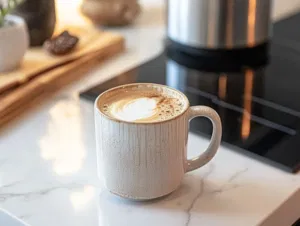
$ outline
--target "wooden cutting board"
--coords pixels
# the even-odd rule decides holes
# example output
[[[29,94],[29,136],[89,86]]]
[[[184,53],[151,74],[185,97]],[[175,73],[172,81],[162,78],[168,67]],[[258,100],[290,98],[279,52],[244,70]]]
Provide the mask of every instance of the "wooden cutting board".
[[[22,84],[39,75],[59,66],[63,65],[70,62],[92,53],[101,51],[102,49],[105,51],[109,51],[110,48],[115,48],[115,46],[120,46],[120,51],[123,50],[124,41],[122,35],[107,32],[103,32],[94,28],[89,26],[83,27],[69,26],[65,28],[71,33],[79,37],[80,39],[79,43],[75,50],[71,53],[63,56],[53,56],[49,54],[42,48],[33,48],[28,50],[19,68],[11,72],[5,73],[0,73],[0,94],[6,91]],[[65,30],[62,27],[61,30]]]
[[[66,30],[80,38],[78,46],[69,54],[62,56],[53,56],[49,54],[41,48],[33,48],[28,50],[20,67],[14,71],[7,73],[0,73],[0,127],[3,128],[3,125],[23,114],[30,108],[40,106],[46,101],[44,100],[52,95],[60,89],[85,75],[92,67],[97,65],[107,59],[121,52],[125,49],[125,44],[124,39],[121,35],[109,32],[102,31],[86,23],[84,19],[77,10],[80,0],[75,0],[71,3],[64,0],[56,0],[57,12],[57,21],[56,34]]]
[[[37,98],[41,102],[61,88],[75,81],[84,75],[88,70],[102,62],[106,59],[115,55],[123,51],[125,47],[124,40],[120,35],[103,32],[99,34],[95,34],[95,32],[89,34],[85,40],[81,44],[75,52],[67,56],[56,58],[47,55],[39,50],[31,50],[24,62],[23,65],[28,65],[19,68],[18,70],[10,74],[11,78],[8,78],[6,74],[1,75],[2,83],[2,93],[0,93],[0,127],[10,121],[24,112],[24,110],[31,106],[33,101],[36,103]],[[86,46],[82,44],[87,43]],[[27,59],[33,59],[31,61]]]
[[[26,110],[35,106],[41,106],[45,99],[53,95],[61,88],[80,78],[92,68],[100,63],[105,59],[118,53],[123,47],[123,45],[114,45],[114,47],[109,47],[109,50],[96,52],[80,58],[63,66],[54,69],[44,73],[36,77],[29,82],[25,83],[14,89],[6,94],[0,95],[0,127],[1,127],[22,114],[26,112]]]

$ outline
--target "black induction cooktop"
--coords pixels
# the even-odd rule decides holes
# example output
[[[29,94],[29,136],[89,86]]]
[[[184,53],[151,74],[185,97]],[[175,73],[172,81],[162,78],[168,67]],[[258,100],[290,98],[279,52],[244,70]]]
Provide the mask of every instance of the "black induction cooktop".
[[[172,49],[167,49],[150,61],[142,65],[81,93],[82,97],[94,100],[99,94],[108,89],[123,84],[137,82],[149,82],[163,84],[173,87],[185,93],[190,101],[191,105],[206,105],[215,109],[221,117],[223,126],[223,136],[222,140],[224,145],[230,145],[233,149],[262,161],[292,172],[297,172],[300,168],[300,45],[300,31],[297,27],[300,23],[300,13],[278,22],[274,26],[274,33],[270,48],[268,61],[254,67],[244,65],[226,70],[215,70],[203,67],[200,60]],[[211,126],[208,120],[196,117],[191,124],[191,130],[203,136],[211,135]]]

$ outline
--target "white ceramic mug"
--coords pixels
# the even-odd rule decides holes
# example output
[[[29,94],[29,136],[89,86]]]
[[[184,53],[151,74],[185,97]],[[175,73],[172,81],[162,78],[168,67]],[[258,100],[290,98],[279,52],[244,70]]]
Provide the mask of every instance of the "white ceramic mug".
[[[5,72],[10,71],[14,69],[19,65],[25,54],[29,46],[29,38],[28,33],[27,26],[25,22],[21,17],[12,15],[7,15],[4,20],[9,24],[2,27],[0,27],[0,72]]]
[[[123,197],[133,199],[144,200],[156,198],[167,195],[178,188],[185,173],[199,168],[206,164],[215,156],[220,144],[222,129],[220,118],[214,110],[205,106],[197,106],[189,107],[189,102],[186,96],[181,92],[163,85],[144,83],[137,83],[117,87],[102,93],[97,99],[95,103],[95,121],[98,167],[98,174],[102,179],[104,176],[105,185],[110,192]],[[165,121],[149,123],[128,122],[109,117],[102,112],[99,107],[99,103],[113,90],[125,88],[129,86],[136,86],[143,90],[143,86],[151,86],[166,89],[180,97],[186,107],[180,115]],[[187,159],[187,146],[189,125],[189,121],[196,117],[206,117],[212,122],[213,128],[212,138],[207,150],[194,159]]]

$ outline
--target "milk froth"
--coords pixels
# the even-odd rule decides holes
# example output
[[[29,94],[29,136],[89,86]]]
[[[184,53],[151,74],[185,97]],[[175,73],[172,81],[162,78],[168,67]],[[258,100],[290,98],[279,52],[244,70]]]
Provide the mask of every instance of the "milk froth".
[[[184,111],[186,107],[186,103],[180,98],[176,91],[177,97],[175,94],[163,92],[163,89],[152,89],[148,87],[147,89],[138,88],[138,89],[129,87],[125,89],[119,89],[115,90],[104,98],[102,98],[102,102],[99,107],[102,112],[108,116],[122,121],[135,122],[157,122],[167,120],[175,117],[180,114]]]

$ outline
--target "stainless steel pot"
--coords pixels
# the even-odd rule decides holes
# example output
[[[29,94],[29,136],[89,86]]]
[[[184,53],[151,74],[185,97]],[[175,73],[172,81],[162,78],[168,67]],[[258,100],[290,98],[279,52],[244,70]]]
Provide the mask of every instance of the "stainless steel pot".
[[[208,49],[222,49],[251,48],[266,42],[270,39],[271,21],[270,17],[271,11],[272,0],[167,0],[167,34],[169,39],[174,42],[185,46]]]

